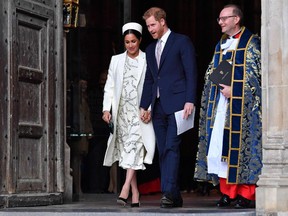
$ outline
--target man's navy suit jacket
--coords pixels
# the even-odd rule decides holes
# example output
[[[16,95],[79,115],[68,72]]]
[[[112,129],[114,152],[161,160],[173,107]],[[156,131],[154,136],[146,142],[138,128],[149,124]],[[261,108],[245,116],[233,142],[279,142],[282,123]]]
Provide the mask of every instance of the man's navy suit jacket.
[[[196,56],[194,47],[188,36],[171,32],[167,40],[162,52],[159,69],[158,68],[155,55],[155,49],[157,42],[156,40],[147,47],[146,52],[147,67],[141,100],[140,107],[148,109],[151,104],[153,110],[157,94],[157,89],[159,86],[160,99],[163,110],[167,115],[183,109],[186,102],[190,102],[195,104],[196,100],[197,82],[197,75]]]

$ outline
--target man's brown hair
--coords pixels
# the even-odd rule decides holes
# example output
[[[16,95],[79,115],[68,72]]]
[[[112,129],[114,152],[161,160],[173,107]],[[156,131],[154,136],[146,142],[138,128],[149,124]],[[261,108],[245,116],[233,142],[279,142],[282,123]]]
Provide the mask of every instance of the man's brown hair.
[[[152,16],[154,16],[156,21],[160,21],[163,18],[166,22],[166,12],[161,8],[157,7],[153,7],[149,9],[144,13],[143,18],[145,20]]]

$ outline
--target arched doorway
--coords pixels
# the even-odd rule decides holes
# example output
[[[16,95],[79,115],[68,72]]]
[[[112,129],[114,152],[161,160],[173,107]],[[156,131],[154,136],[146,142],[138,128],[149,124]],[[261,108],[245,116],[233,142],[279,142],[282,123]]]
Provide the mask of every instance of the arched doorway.
[[[107,138],[107,129],[101,118],[102,112],[101,108],[102,104],[100,85],[98,83],[101,71],[107,70],[112,55],[123,52],[123,46],[121,34],[121,28],[124,23],[130,21],[136,21],[145,26],[142,16],[146,9],[152,6],[158,6],[164,8],[168,15],[168,23],[170,28],[174,31],[186,34],[191,38],[195,46],[197,54],[197,61],[199,72],[199,96],[201,94],[203,78],[205,71],[214,51],[214,47],[221,36],[221,32],[216,20],[220,11],[225,4],[232,3],[239,4],[243,9],[245,20],[245,25],[253,32],[260,34],[261,20],[261,0],[249,1],[229,1],[225,0],[217,1],[212,1],[208,4],[203,1],[175,1],[167,3],[165,0],[145,1],[141,1],[123,0],[125,1],[104,0],[95,2],[86,0],[80,0],[80,13],[83,18],[85,16],[86,24],[72,31],[67,35],[68,57],[67,65],[72,67],[68,68],[68,79],[73,80],[88,79],[88,97],[93,128],[94,136],[90,141],[90,149],[84,161],[83,174],[82,179],[84,183],[83,190],[88,193],[96,193],[106,191],[109,172],[102,164],[106,145],[105,141]],[[196,124],[195,129],[185,134],[185,140],[182,146],[182,169],[180,170],[182,177],[181,186],[183,190],[191,190],[195,185],[193,178],[193,170],[197,148],[198,133]],[[141,48],[144,52],[146,46],[150,43],[152,39],[147,30],[144,28]],[[121,177],[117,180],[121,181]]]

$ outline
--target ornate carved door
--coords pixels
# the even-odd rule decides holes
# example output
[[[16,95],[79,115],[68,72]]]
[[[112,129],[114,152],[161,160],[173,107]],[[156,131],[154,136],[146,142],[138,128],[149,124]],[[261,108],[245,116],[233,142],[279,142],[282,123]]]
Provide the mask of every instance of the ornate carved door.
[[[63,52],[62,7],[62,1],[56,0],[1,0],[0,5],[0,49],[0,113],[1,117],[0,122],[0,181],[1,185],[0,194],[0,204],[5,207],[18,206],[25,206],[62,203],[64,188],[64,155],[63,151],[65,140],[64,121]]]

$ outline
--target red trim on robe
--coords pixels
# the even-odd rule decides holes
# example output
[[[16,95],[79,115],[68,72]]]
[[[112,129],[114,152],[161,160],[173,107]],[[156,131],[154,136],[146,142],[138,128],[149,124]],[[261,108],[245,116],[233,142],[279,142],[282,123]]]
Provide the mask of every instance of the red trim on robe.
[[[227,184],[226,179],[224,178],[220,178],[220,189],[221,193],[222,193],[229,196],[231,200],[232,199],[234,199],[238,196],[236,195],[240,195],[245,198],[249,200],[255,200],[255,197],[256,185],[252,184]]]

